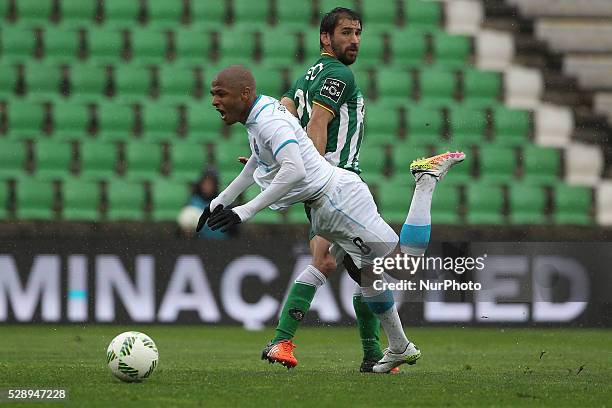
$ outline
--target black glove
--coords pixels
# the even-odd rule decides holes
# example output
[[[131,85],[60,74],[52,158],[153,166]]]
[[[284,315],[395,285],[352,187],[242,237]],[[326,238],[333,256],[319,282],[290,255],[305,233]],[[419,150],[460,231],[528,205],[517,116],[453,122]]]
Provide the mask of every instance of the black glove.
[[[218,212],[215,210],[211,215],[208,224],[211,230],[215,231],[219,229],[222,232],[226,232],[229,228],[233,226],[241,223],[241,219],[233,210],[229,209],[224,209]]]
[[[210,206],[207,206],[204,210],[200,217],[196,228],[196,232],[199,232],[204,226],[211,215],[217,214],[221,211],[223,210],[223,205],[218,205],[212,213],[210,211]]]

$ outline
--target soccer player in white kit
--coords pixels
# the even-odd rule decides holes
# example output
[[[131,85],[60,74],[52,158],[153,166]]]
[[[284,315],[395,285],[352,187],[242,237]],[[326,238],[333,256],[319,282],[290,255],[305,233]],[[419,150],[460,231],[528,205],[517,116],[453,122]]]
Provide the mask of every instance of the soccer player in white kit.
[[[336,253],[348,254],[361,271],[363,297],[379,318],[389,340],[389,346],[382,359],[372,368],[376,372],[388,372],[403,363],[414,363],[421,355],[420,351],[405,335],[390,290],[376,290],[371,283],[374,278],[370,271],[375,258],[384,257],[396,250],[399,236],[380,216],[368,187],[356,174],[329,164],[318,152],[296,118],[277,100],[268,96],[256,95],[255,81],[249,70],[241,66],[231,66],[221,71],[211,83],[212,105],[220,112],[223,121],[230,125],[240,121],[246,127],[252,154],[241,172],[219,196],[213,200],[200,217],[198,230],[208,222],[209,228],[225,230],[233,225],[247,221],[259,211],[267,207],[277,210],[302,202],[307,202],[312,209],[312,226],[315,232],[334,244]],[[453,165],[465,159],[463,153],[450,153],[437,159],[432,167],[423,162],[414,174],[417,178],[429,173],[436,181]],[[269,345],[263,356],[272,362],[278,361],[289,368],[298,364],[292,353],[294,346],[290,340]],[[261,193],[247,203],[228,209],[236,198],[255,182],[262,189]],[[300,276],[301,281],[319,287],[326,282],[307,268]]]

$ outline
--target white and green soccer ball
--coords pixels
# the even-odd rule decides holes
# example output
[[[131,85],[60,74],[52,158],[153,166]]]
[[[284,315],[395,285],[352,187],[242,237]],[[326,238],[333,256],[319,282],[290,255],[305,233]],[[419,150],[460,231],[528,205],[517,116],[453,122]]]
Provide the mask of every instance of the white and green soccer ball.
[[[133,331],[121,333],[114,338],[109,345],[107,351],[107,363],[109,368],[113,375],[123,381],[130,382],[141,381],[151,376],[158,363],[158,350],[152,339],[144,333]]]

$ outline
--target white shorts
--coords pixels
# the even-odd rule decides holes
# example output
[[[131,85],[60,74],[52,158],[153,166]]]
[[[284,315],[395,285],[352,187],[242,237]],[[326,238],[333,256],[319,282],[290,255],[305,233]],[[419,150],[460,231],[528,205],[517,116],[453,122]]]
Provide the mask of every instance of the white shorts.
[[[340,168],[336,168],[336,176],[334,181],[322,196],[314,202],[309,204],[312,209],[311,215],[313,231],[341,248],[350,255],[357,267],[361,268],[364,264],[371,265],[376,257],[385,257],[395,249],[399,239],[394,230],[382,219],[372,196],[367,186],[357,174]],[[333,252],[338,252],[339,248],[334,248]]]

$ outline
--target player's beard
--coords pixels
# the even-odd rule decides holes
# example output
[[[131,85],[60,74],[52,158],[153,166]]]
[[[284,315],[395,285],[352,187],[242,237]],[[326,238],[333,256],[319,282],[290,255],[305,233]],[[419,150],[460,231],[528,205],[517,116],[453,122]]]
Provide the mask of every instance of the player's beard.
[[[332,49],[332,50],[337,57],[338,60],[347,66],[352,64],[356,61],[358,53],[358,49],[350,46],[345,49],[344,51],[332,41],[331,45]],[[355,57],[353,58],[349,57],[346,53],[350,50],[355,50]]]

